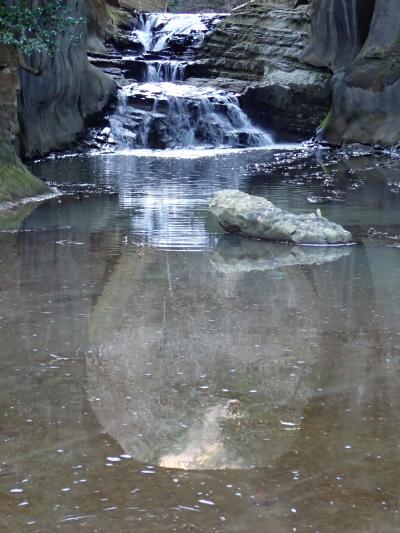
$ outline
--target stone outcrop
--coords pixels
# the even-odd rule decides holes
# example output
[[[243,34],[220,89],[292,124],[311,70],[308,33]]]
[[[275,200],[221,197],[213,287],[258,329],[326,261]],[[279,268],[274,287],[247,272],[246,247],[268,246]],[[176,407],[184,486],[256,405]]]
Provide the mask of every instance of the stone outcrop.
[[[136,10],[144,12],[159,12],[166,11],[168,6],[168,0],[109,0],[109,4],[113,5],[117,5],[122,8],[129,10]]]
[[[27,170],[17,158],[15,154],[14,147],[15,140],[18,133],[17,108],[17,94],[19,87],[19,80],[17,72],[18,64],[16,53],[10,48],[4,46],[0,46],[0,208],[3,208],[5,203],[14,203],[25,197],[35,196],[47,192],[48,188],[45,184],[30,174]]]
[[[400,24],[398,0],[349,0],[345,2],[337,0],[315,0],[310,44],[304,54],[304,60],[318,67],[328,67],[334,72],[332,110],[323,125],[320,138],[335,144],[346,142],[359,142],[370,144],[392,145],[400,142]]]
[[[313,213],[297,215],[284,211],[276,207],[265,198],[251,195],[235,190],[223,190],[216,194],[210,205],[210,210],[216,217],[218,221],[225,231],[253,238],[300,244],[312,244],[329,245],[351,243],[352,235],[341,226]]]
[[[34,76],[26,72],[21,72],[21,89],[19,107],[20,137],[22,154],[29,158],[67,147],[75,140],[78,134],[84,130],[87,121],[99,114],[110,102],[117,89],[113,79],[90,64],[87,58],[86,43],[87,32],[85,24],[76,30],[80,32],[79,43],[74,43],[71,34],[61,36],[59,49],[54,56],[47,61],[42,76]],[[85,17],[87,4],[82,0],[77,1],[68,0],[66,4],[70,16]],[[88,3],[95,11],[98,1]]]
[[[266,2],[255,0],[234,11],[212,34],[202,49],[201,60],[193,70],[194,76],[213,76],[217,85],[227,84],[231,80],[232,87],[237,88],[237,80],[241,80],[242,104],[248,112],[276,133],[277,140],[304,139],[314,135],[315,129],[319,129],[318,138],[336,144],[355,142],[370,144],[392,145],[400,142],[400,53],[400,32],[398,0],[273,0]]]
[[[110,21],[109,7],[104,0],[86,0],[87,32],[87,48],[88,52],[100,54],[106,54],[107,50],[105,46],[105,42],[113,31],[112,19]]]
[[[305,46],[308,42],[308,35],[310,19],[310,7],[303,2],[279,1],[270,2],[254,1],[235,11],[220,24],[206,42],[201,51],[201,63],[197,67],[200,75],[205,74],[215,77],[217,85],[221,79],[243,80],[242,104],[248,113],[275,132],[278,139],[304,139],[314,134],[316,128],[329,110],[331,97],[330,80],[331,76],[328,69],[315,68],[300,61]]]

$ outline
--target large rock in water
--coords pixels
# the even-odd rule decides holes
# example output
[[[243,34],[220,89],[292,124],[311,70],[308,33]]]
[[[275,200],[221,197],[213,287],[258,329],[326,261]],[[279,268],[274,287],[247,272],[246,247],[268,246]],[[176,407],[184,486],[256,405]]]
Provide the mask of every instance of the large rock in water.
[[[265,198],[251,195],[235,190],[228,190],[218,192],[209,206],[211,211],[216,217],[221,226],[228,232],[235,233],[250,237],[275,241],[303,244],[335,245],[348,243],[352,242],[352,235],[341,226],[315,214],[306,214],[296,215],[282,210],[276,207]]]

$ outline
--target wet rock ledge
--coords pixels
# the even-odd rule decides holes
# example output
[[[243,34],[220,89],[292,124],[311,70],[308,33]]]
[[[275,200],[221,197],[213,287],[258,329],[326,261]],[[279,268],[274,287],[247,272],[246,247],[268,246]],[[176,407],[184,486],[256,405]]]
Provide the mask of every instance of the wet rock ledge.
[[[276,207],[265,198],[251,195],[235,190],[228,189],[218,192],[210,204],[210,210],[216,217],[218,221],[225,231],[242,235],[248,237],[288,243],[318,245],[334,245],[347,244],[352,241],[352,235],[341,226],[315,213],[296,215],[282,210]]]

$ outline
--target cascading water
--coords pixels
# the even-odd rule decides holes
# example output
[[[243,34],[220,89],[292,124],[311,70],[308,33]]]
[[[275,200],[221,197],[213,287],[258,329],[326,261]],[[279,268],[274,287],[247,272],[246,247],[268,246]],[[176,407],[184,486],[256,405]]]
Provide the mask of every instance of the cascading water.
[[[187,44],[194,46],[199,46],[203,41],[206,34],[215,23],[221,19],[221,15],[211,14],[181,14],[155,13],[153,14],[141,14],[138,20],[138,26],[134,31],[140,41],[143,45],[146,52],[151,51],[161,51],[165,50],[172,39],[178,36],[181,38],[187,38]]]
[[[147,63],[147,68],[145,76],[147,82],[170,82],[183,81],[185,78],[185,72],[187,64],[188,63],[180,61],[174,60],[160,60],[156,61],[152,61]]]
[[[213,89],[202,89],[184,84],[162,83],[148,83],[143,85],[134,84],[123,88],[123,100],[112,120],[112,129],[114,141],[125,148],[145,147],[158,148],[173,148],[207,146],[259,146],[271,144],[271,136],[252,125],[246,114],[241,110],[237,96]]]
[[[119,148],[147,148],[224,147],[264,146],[273,143],[270,135],[253,125],[248,117],[241,109],[237,96],[218,89],[198,87],[184,83],[188,63],[192,57],[192,48],[203,42],[204,36],[221,16],[196,14],[186,15],[159,14],[143,15],[139,17],[139,23],[135,33],[145,49],[145,54],[137,58],[139,63],[146,68],[141,76],[144,83],[137,82],[125,85],[120,91],[118,106],[110,120],[111,142]]]

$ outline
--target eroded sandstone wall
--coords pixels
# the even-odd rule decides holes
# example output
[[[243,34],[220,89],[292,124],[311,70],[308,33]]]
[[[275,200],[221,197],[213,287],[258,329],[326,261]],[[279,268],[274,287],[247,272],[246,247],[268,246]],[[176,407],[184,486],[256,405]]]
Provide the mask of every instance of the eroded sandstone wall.
[[[110,77],[94,67],[88,62],[86,49],[87,31],[84,21],[75,31],[81,36],[75,43],[70,31],[60,38],[60,46],[54,57],[48,58],[42,76],[35,76],[20,69],[21,88],[19,106],[20,140],[22,154],[28,158],[43,154],[69,146],[84,129],[87,120],[97,115],[108,105],[116,91],[116,85]],[[103,16],[98,10],[104,7],[102,1],[65,0],[69,16],[86,18],[88,12],[95,21],[97,16]],[[38,62],[39,58],[32,58],[33,64]]]
[[[321,69],[305,64],[301,59],[304,48],[307,44],[310,21],[310,7],[307,1],[284,0],[264,1],[260,0],[249,3],[231,14],[213,33],[203,47],[201,57],[208,74],[215,77],[240,79],[247,82],[247,87],[242,96],[242,102],[247,112],[272,130],[278,139],[303,139],[313,135],[316,128],[329,110],[331,94],[330,83],[331,75],[327,68]]]
[[[243,80],[247,86],[241,97],[247,111],[275,133],[278,140],[291,138],[304,139],[314,135],[317,127],[319,131],[318,137],[331,143],[358,142],[369,144],[393,145],[400,142],[400,19],[399,0],[254,0],[232,14],[212,34],[203,48],[201,57],[205,74],[224,79]]]
[[[359,142],[370,144],[392,145],[400,142],[400,11],[399,0],[314,0],[313,21],[310,44],[305,52],[304,60],[315,65],[329,67],[334,73],[333,86],[332,110],[322,128],[320,136],[332,143],[337,144],[344,142]]]
[[[17,94],[19,89],[18,66],[18,60],[16,52],[12,48],[0,45],[0,123],[1,141],[9,146],[13,145],[18,130],[17,115]]]
[[[48,190],[45,184],[32,176],[21,163],[15,155],[15,143],[18,132],[17,107],[17,96],[19,88],[18,65],[18,61],[17,56],[14,50],[8,47],[0,46],[0,207],[3,207],[5,202],[14,202],[26,196],[34,196]]]

